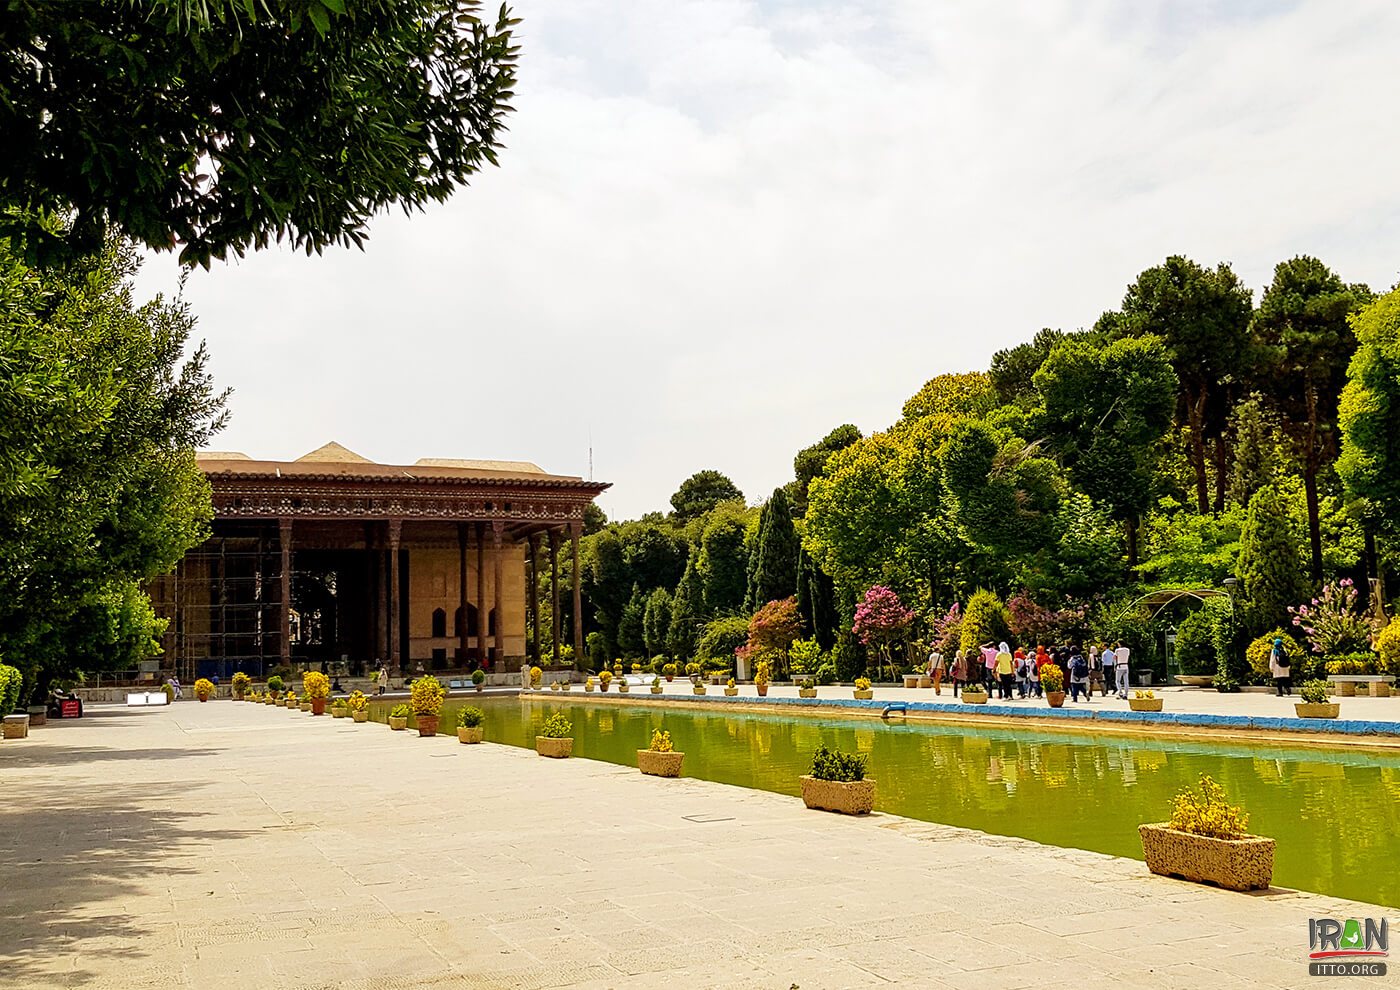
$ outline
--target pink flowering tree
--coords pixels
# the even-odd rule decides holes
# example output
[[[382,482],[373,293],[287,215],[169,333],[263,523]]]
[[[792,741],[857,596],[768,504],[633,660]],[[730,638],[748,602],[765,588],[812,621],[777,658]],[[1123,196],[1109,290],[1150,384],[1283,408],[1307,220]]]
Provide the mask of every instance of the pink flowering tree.
[[[1078,604],[1067,598],[1063,607],[1058,609],[1047,608],[1035,602],[1024,589],[1007,600],[1010,628],[1022,645],[1028,648],[1038,643],[1066,642],[1080,637],[1088,614],[1088,605]]]
[[[1352,580],[1348,578],[1324,585],[1321,594],[1309,603],[1289,607],[1293,625],[1305,634],[1314,653],[1330,656],[1367,651],[1370,647],[1373,630],[1371,619],[1359,609],[1359,596]]]
[[[894,648],[896,644],[902,641],[915,617],[915,613],[903,605],[894,591],[884,585],[875,585],[868,590],[856,609],[852,631],[867,648],[876,652],[877,667],[888,665],[892,680],[895,676]]]
[[[963,616],[960,605],[955,601],[944,615],[933,619],[931,623],[931,641],[939,651],[950,657],[958,649]]]

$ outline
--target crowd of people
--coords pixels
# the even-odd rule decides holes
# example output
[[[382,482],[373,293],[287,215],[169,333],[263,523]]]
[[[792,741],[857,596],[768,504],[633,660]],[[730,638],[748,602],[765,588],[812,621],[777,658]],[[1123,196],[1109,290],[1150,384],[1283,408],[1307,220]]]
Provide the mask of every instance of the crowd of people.
[[[1039,643],[1031,653],[1019,648],[1012,650],[1007,641],[996,644],[988,642],[973,650],[960,650],[949,660],[936,648],[930,651],[927,660],[927,671],[938,695],[945,680],[951,683],[954,697],[971,685],[978,685],[989,693],[998,692],[1001,699],[1014,700],[1043,697],[1042,676],[1046,665],[1055,665],[1062,672],[1065,686],[1073,701],[1090,701],[1096,688],[1104,698],[1111,693],[1122,699],[1128,698],[1130,649],[1120,643],[1091,645],[1086,649],[1079,645],[1045,646]]]

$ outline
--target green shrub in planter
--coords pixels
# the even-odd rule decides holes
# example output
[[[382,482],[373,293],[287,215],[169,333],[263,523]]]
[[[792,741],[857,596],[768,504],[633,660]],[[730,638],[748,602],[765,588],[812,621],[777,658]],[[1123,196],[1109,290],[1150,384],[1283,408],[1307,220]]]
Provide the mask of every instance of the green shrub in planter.
[[[1313,704],[1326,704],[1330,702],[1331,694],[1330,685],[1328,681],[1321,679],[1313,679],[1303,683],[1299,690],[1299,696],[1304,703]]]
[[[864,780],[868,758],[861,754],[849,754],[830,749],[823,744],[818,746],[814,753],[811,774],[813,778],[820,780],[847,782]]]
[[[561,713],[556,713],[546,718],[539,735],[548,738],[568,738],[572,731],[572,723]]]
[[[459,727],[472,728],[480,727],[484,719],[484,713],[482,709],[472,706],[468,706],[460,710],[458,718]]]

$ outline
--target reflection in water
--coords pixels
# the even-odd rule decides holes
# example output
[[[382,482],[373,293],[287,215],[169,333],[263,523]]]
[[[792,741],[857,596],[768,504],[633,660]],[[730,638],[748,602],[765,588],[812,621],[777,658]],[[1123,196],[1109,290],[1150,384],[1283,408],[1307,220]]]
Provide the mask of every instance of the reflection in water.
[[[685,775],[793,795],[818,743],[869,754],[871,775],[878,780],[878,809],[903,816],[1141,859],[1136,825],[1168,817],[1172,795],[1208,772],[1251,814],[1251,830],[1277,839],[1275,884],[1400,906],[1400,877],[1392,868],[1395,835],[1400,834],[1400,756],[1271,744],[1257,745],[980,728],[937,723],[887,724],[861,719],[790,717],[778,714],[630,707],[551,697],[543,703],[501,699],[473,702],[486,710],[487,741],[532,747],[535,733],[548,714],[561,709],[574,721],[575,755],[630,766],[656,726],[670,730],[676,749],[686,752]],[[454,733],[458,703],[454,698],[443,711],[442,732]],[[375,702],[371,717],[383,722],[389,705]]]

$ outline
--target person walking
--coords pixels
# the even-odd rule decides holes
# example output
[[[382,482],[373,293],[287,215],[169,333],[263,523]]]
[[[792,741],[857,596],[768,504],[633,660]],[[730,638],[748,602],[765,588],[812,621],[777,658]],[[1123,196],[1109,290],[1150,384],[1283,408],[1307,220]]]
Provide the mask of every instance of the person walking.
[[[1110,692],[1114,690],[1115,684],[1115,671],[1116,656],[1109,644],[1100,644],[1099,655],[1103,679],[1103,694],[1106,698]]]
[[[1014,658],[1008,645],[1004,640],[995,655],[995,670],[1000,689],[1000,697],[1004,700],[1012,699],[1014,687]]]
[[[1270,671],[1279,697],[1291,694],[1291,665],[1281,638],[1274,638],[1270,653]]]
[[[1089,688],[1090,678],[1089,664],[1080,647],[1075,646],[1070,648],[1071,655],[1069,660],[1068,669],[1070,679],[1071,701],[1077,702],[1080,693],[1084,692],[1086,703],[1090,698]]]
[[[1119,641],[1115,646],[1114,652],[1115,658],[1115,674],[1118,698],[1126,700],[1129,695],[1129,669],[1130,649]]]
[[[1025,699],[1028,695],[1028,668],[1033,665],[1028,660],[1024,649],[1018,648],[1014,651],[1014,668],[1016,689],[1018,698]]]
[[[964,652],[960,649],[956,652],[951,671],[954,698],[958,697],[960,687],[964,686],[968,676],[968,665]]]
[[[1095,686],[1099,686],[1100,694],[1106,694],[1102,653],[1097,646],[1090,645],[1088,653],[1089,669],[1090,676],[1088,692],[1088,696],[1092,698]]]
[[[389,682],[389,677],[386,665],[381,662],[378,667],[378,671],[376,676],[377,692],[380,696],[386,692]]]
[[[943,678],[945,669],[945,660],[941,653],[935,645],[930,651],[928,658],[927,672],[931,678],[936,697],[941,695],[941,682]]]

